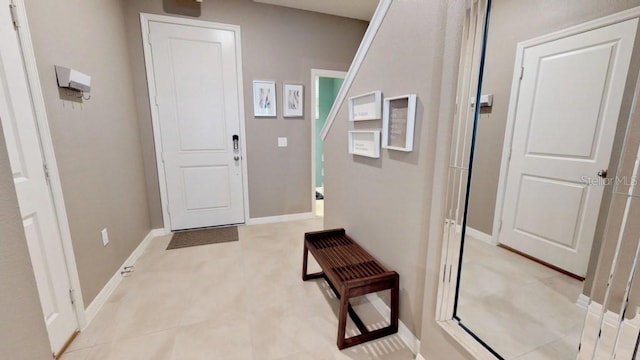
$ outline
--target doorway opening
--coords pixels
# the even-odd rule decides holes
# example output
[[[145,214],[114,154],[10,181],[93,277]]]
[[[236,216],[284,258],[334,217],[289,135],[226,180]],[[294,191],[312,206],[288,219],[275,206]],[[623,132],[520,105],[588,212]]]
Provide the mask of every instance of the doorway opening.
[[[322,129],[330,113],[346,76],[346,72],[325,70],[312,69],[312,119],[313,117],[312,133],[312,211],[315,216],[323,217],[324,213],[324,143],[320,135]]]

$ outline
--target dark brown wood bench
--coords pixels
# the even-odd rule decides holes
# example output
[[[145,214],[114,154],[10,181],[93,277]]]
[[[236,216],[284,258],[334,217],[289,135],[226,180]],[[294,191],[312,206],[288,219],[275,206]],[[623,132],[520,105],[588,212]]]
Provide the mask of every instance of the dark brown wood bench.
[[[340,305],[337,344],[338,348],[342,349],[398,332],[399,294],[399,275],[394,271],[389,271],[347,235],[344,229],[334,229],[321,231],[305,233],[304,243],[302,281],[320,278],[325,278],[341,302]],[[359,296],[390,289],[391,294],[390,325],[381,329],[369,330],[358,316],[350,304],[349,299]],[[313,274],[307,274],[308,254],[310,251],[323,271]],[[345,338],[348,313],[359,330],[360,334],[349,338]]]

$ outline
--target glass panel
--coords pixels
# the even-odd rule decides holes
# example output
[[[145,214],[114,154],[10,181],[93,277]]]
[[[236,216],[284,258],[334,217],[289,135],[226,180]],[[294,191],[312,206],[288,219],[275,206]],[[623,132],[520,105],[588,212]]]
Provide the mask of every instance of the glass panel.
[[[623,339],[637,338],[637,333],[617,323],[611,326],[612,337],[598,336],[597,329],[605,330],[606,312],[635,324],[640,296],[630,274],[637,272],[637,256],[640,225],[628,225],[619,233],[625,216],[640,217],[640,200],[636,208],[627,206],[628,196],[614,191],[616,182],[598,180],[598,169],[607,169],[609,174],[627,171],[633,156],[622,150],[634,93],[633,87],[624,84],[637,77],[640,59],[633,58],[636,28],[614,25],[539,41],[534,39],[583,22],[620,11],[625,8],[596,9],[594,0],[587,1],[588,11],[577,13],[574,8],[583,7],[584,3],[554,3],[554,10],[540,3],[492,0],[480,102],[474,101],[480,73],[471,69],[480,62],[482,32],[473,16],[481,5],[477,2],[471,5],[463,33],[457,110],[453,136],[449,178],[448,224],[455,224],[451,231],[459,240],[460,259],[453,317],[499,359],[576,359],[581,345],[586,348],[583,330],[588,307],[594,314],[596,333],[585,358],[609,358]],[[590,126],[579,131],[570,130],[587,118]]]

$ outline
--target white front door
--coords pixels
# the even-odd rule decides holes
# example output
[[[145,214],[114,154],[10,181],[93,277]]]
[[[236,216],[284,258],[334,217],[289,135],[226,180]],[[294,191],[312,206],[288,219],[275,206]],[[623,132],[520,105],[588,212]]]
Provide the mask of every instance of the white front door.
[[[244,222],[243,168],[240,141],[240,126],[241,112],[237,62],[236,35],[235,31],[154,21],[150,21],[149,26],[152,62],[156,94],[157,113],[159,118],[161,149],[158,160],[163,162],[166,185],[166,195],[171,230],[195,228],[240,223]]]
[[[6,142],[27,242],[43,313],[53,353],[57,354],[68,340],[78,328],[77,320],[69,293],[71,287],[56,216],[44,169],[39,137],[20,48],[13,26],[9,10],[9,1],[4,0],[0,12],[0,118]],[[2,241],[12,241],[16,239],[2,239]]]
[[[637,18],[524,49],[523,74],[520,84],[507,180],[499,242],[576,275],[585,276],[605,185],[598,183],[598,172],[608,168],[637,26]]]

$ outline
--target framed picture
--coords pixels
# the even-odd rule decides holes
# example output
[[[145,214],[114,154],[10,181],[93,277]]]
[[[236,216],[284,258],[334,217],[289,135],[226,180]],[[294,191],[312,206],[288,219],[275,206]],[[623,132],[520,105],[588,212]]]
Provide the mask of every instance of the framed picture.
[[[374,120],[381,119],[382,115],[382,91],[374,91],[372,92],[360,95],[349,98],[349,120],[352,121]]]
[[[254,117],[276,117],[277,113],[276,106],[276,90],[275,81],[270,81],[254,80],[253,85]]]
[[[373,158],[380,158],[380,130],[353,130],[348,132],[348,139],[349,153],[351,154]]]
[[[303,117],[304,113],[304,89],[303,85],[297,84],[290,84],[284,83],[283,88],[283,117]]]
[[[413,143],[416,109],[416,94],[400,96],[384,99],[383,114],[383,122],[382,147],[387,149],[410,152],[413,148]]]

